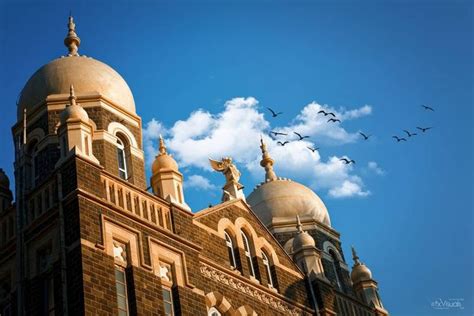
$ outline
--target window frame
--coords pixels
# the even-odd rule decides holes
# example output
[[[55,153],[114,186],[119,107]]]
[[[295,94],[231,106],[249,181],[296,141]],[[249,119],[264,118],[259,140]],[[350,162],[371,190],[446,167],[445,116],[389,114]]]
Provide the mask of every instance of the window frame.
[[[122,137],[121,138],[118,134],[117,137],[117,143],[116,141],[117,153],[118,172],[120,178],[127,181],[128,179],[128,171],[126,149],[126,144]],[[122,162],[123,166],[123,168],[119,167],[121,162]]]
[[[175,310],[174,301],[172,288],[169,286],[162,286],[162,295],[163,305],[165,316],[173,316]],[[165,300],[164,292],[168,292],[170,297],[169,301],[167,300]],[[169,305],[171,309],[171,313],[167,314],[166,311],[166,306]]]
[[[336,253],[333,249],[329,249],[328,251],[331,258],[331,263],[333,267],[334,272],[336,279],[336,283],[339,289],[342,290],[342,284],[339,277],[339,271],[336,265],[339,261],[338,257]]]
[[[274,283],[272,275],[271,267],[272,265],[270,260],[267,254],[262,249],[262,259],[264,267],[266,271],[267,277],[267,282],[269,287],[274,288]]]
[[[116,291],[117,299],[117,304],[118,314],[119,316],[124,315],[129,315],[130,312],[129,307],[128,297],[127,284],[127,277],[126,273],[125,268],[119,265],[115,264],[114,274],[115,278]],[[119,296],[123,297],[125,302],[125,309],[121,308],[119,302]],[[124,289],[124,294],[120,294],[118,290],[118,284],[123,285]],[[118,279],[117,276],[117,272],[123,275],[123,282]]]
[[[237,269],[237,264],[235,251],[234,244],[232,237],[225,231],[224,232],[224,233],[226,244],[228,251],[230,266],[235,269],[236,267]]]
[[[208,316],[222,316],[221,312],[218,311],[215,307],[211,307],[208,312]]]
[[[241,235],[243,240],[244,248],[244,253],[247,259],[247,263],[249,267],[249,275],[254,278],[256,278],[255,268],[254,267],[253,262],[253,258],[250,246],[250,243],[248,238],[245,232],[241,230]]]

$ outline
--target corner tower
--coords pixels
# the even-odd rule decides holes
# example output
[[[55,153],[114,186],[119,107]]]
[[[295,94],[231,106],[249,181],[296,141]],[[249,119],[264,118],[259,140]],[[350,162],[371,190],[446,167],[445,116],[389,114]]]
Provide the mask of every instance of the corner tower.
[[[89,140],[93,155],[107,172],[141,188],[146,188],[144,157],[142,145],[141,119],[136,113],[133,95],[125,80],[112,68],[104,63],[93,58],[78,53],[81,41],[76,32],[76,26],[72,17],[69,17],[68,32],[64,42],[68,50],[66,55],[51,61],[40,68],[30,77],[20,94],[18,105],[18,123],[12,128],[16,147],[26,155],[25,167],[32,169],[27,176],[31,182],[43,181],[53,171],[56,163],[61,154],[58,149],[61,126],[61,114],[71,102],[70,95],[70,86],[74,86],[74,102],[80,103],[82,110],[74,106],[75,113],[86,113],[91,127]],[[86,147],[81,150],[80,145],[77,149],[83,154]]]
[[[379,307],[373,305],[359,295],[361,285],[357,284],[357,292],[353,286],[349,267],[345,259],[339,233],[331,225],[329,213],[325,205],[319,196],[309,188],[290,179],[278,177],[273,169],[274,161],[268,153],[266,143],[261,139],[262,160],[260,164],[265,170],[265,181],[258,185],[251,194],[247,197],[247,201],[251,208],[307,276],[310,281],[311,287],[318,303],[318,307],[320,315],[380,315]],[[361,283],[373,289],[373,283]]]
[[[186,209],[190,210],[189,206],[185,203],[183,188],[183,176],[179,171],[178,165],[172,156],[168,154],[164,141],[160,134],[159,145],[159,152],[152,165],[152,175],[150,180],[151,186],[155,195],[174,203],[180,205]]]

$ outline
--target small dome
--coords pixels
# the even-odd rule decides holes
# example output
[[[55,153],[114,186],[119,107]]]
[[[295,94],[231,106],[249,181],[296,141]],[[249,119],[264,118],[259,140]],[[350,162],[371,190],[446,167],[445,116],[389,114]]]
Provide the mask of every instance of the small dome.
[[[293,238],[293,251],[296,251],[303,248],[310,247],[315,247],[315,239],[306,232],[301,232]]]
[[[61,112],[60,118],[61,124],[65,124],[69,119],[78,119],[84,122],[89,122],[89,118],[87,112],[79,105],[72,105],[74,106],[69,106]]]
[[[327,209],[321,199],[309,188],[299,183],[290,180],[278,178],[279,179],[266,182],[258,187],[248,196],[247,201],[255,213],[265,225],[271,224],[274,219],[293,219],[297,216],[304,218],[311,218],[330,227],[330,219]]]
[[[70,85],[73,84],[78,95],[98,93],[126,111],[135,114],[135,105],[132,93],[126,82],[116,71],[106,64],[92,58],[83,56],[69,56],[56,59],[43,66],[33,74],[24,87],[19,98],[18,109],[18,118],[22,117],[23,109],[25,108],[30,109],[40,102],[44,101],[49,95],[68,94]]]
[[[351,279],[354,284],[355,284],[362,281],[371,280],[372,278],[372,273],[364,264],[360,263],[354,266],[351,273]]]
[[[165,169],[170,169],[176,171],[178,171],[178,165],[176,161],[170,155],[166,154],[162,155],[161,154],[157,156],[156,156],[155,160],[152,165],[152,174],[154,174],[159,172]]]
[[[72,84],[70,87],[69,105],[61,112],[60,116],[60,120],[61,124],[65,124],[68,120],[79,120],[85,122],[89,122],[89,118],[87,113],[81,106],[76,103],[76,98],[74,88]]]
[[[163,139],[161,135],[160,134],[159,147],[159,153],[156,157],[155,160],[152,165],[152,174],[155,174],[163,170],[169,170],[178,171],[178,165],[176,161],[172,158],[172,156],[167,153],[165,144]]]
[[[0,168],[0,187],[2,188],[9,189],[10,183],[8,176],[6,174],[3,169]]]

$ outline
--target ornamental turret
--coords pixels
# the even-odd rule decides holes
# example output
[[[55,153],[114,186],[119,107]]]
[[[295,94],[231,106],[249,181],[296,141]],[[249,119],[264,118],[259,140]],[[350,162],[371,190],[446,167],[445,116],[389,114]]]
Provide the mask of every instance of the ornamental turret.
[[[372,274],[368,267],[360,261],[358,256],[354,247],[352,247],[352,252],[354,263],[351,274],[351,279],[353,284],[353,288],[357,296],[366,303],[370,306],[375,309],[377,315],[379,316],[388,315],[388,312],[384,308],[378,292],[377,282],[372,278]]]
[[[159,152],[152,165],[152,175],[150,180],[153,193],[157,196],[179,205],[185,209],[190,210],[189,206],[185,202],[183,190],[183,175],[180,173],[178,165],[172,156],[168,153],[162,136],[160,134],[159,147]]]

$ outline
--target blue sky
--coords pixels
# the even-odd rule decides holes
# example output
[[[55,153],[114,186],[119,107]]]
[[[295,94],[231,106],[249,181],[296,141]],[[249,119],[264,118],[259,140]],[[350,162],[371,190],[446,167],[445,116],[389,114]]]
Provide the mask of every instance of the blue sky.
[[[0,142],[3,148],[0,164],[12,177],[13,148],[10,128],[16,120],[15,100],[29,76],[42,65],[66,52],[62,42],[66,32],[67,14],[72,10],[82,42],[79,52],[109,64],[123,76],[133,91],[138,111],[145,127],[153,118],[162,125],[149,125],[148,134],[160,130],[165,136],[186,177],[200,180],[186,187],[186,198],[194,211],[219,202],[223,177],[204,168],[203,159],[206,150],[215,155],[233,154],[241,171],[246,194],[262,179],[262,172],[255,166],[259,153],[257,133],[271,129],[290,131],[298,126],[312,135],[308,143],[291,142],[287,152],[273,143],[269,145],[276,162],[277,173],[311,186],[326,203],[335,229],[341,232],[346,259],[351,264],[349,245],[355,244],[362,261],[368,265],[379,284],[384,305],[394,315],[473,315],[473,303],[473,156],[473,5],[462,1],[385,1],[239,2],[232,1],[152,2],[114,2],[68,1],[42,3],[3,1],[0,5],[0,38],[2,114],[0,118]],[[334,110],[345,119],[339,127],[324,125],[320,118],[303,121],[320,106]],[[416,126],[435,126],[432,130],[398,145],[391,135],[403,135],[402,128],[414,131]],[[431,301],[462,297],[464,309],[433,310]],[[235,142],[231,148],[225,148],[222,125],[231,122],[227,114],[249,125],[233,126],[226,131]],[[357,161],[356,165],[342,168],[336,159],[345,155]],[[190,134],[175,136],[177,120],[187,127]],[[283,115],[273,119],[266,110],[267,106],[283,111]],[[375,135],[366,142],[356,135],[359,130]],[[319,153],[311,154],[305,145],[320,145]],[[435,112],[424,111],[419,104],[433,105]],[[341,190],[346,180],[353,184],[348,191]],[[209,190],[201,189],[203,182],[208,180]],[[200,126],[191,125],[197,117]]]

